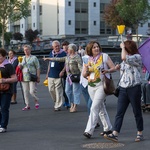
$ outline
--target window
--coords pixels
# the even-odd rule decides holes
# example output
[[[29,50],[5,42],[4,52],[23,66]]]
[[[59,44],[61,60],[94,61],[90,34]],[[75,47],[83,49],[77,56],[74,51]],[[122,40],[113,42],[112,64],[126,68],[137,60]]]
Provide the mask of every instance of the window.
[[[100,27],[103,28],[105,28],[105,24],[102,20],[100,23]]]
[[[81,11],[81,13],[87,13],[89,11],[85,8],[84,7]]]
[[[150,23],[148,23],[148,27],[150,27]]]
[[[81,34],[88,34],[88,32],[87,28],[82,28],[81,30]]]
[[[68,20],[68,25],[71,25],[71,20]]]
[[[80,29],[78,28],[75,29],[75,34],[80,34]]]
[[[103,13],[105,8],[105,3],[101,3],[100,6],[100,13]]]
[[[93,25],[96,26],[96,21],[95,22],[94,20]]]
[[[88,13],[88,3],[79,2],[81,3],[77,2],[75,4],[75,13]]]
[[[40,5],[39,8],[39,15],[42,15],[42,5]]]
[[[68,6],[71,6],[71,1],[68,1]]]
[[[23,29],[23,24],[21,25],[22,27]]]
[[[88,34],[88,21],[76,21],[75,24],[75,34]]]
[[[19,25],[15,25],[14,28],[14,32],[19,32],[20,30],[20,26]]]
[[[33,10],[35,10],[35,5],[33,5]]]
[[[105,34],[105,24],[102,20],[100,23],[100,34]]]
[[[33,27],[35,27],[35,23],[33,23]]]
[[[93,7],[96,7],[96,2],[94,2],[93,5]]]
[[[111,29],[107,29],[106,32],[106,34],[111,34]]]
[[[105,29],[100,29],[100,34],[105,34]]]
[[[88,13],[88,3],[80,3],[80,12],[83,13]]]

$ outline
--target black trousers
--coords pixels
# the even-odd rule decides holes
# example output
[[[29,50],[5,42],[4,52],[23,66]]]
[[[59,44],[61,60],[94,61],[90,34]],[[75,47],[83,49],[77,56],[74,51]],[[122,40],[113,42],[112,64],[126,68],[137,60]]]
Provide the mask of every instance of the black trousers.
[[[127,109],[129,105],[130,102],[133,110],[133,111],[136,123],[137,131],[142,131],[143,129],[143,120],[141,106],[141,85],[136,85],[136,86],[129,88],[124,88],[120,87],[120,91],[118,99],[117,108],[117,113],[115,119],[114,127],[113,127],[115,131],[120,132],[122,125],[124,116]]]

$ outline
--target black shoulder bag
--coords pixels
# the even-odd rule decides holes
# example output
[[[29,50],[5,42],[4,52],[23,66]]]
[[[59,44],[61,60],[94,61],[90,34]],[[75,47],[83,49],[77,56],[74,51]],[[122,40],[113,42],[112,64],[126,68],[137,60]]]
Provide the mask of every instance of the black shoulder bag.
[[[117,84],[117,87],[114,92],[114,94],[117,98],[119,95],[120,88],[119,85],[120,81],[124,73],[124,69],[123,72]]]

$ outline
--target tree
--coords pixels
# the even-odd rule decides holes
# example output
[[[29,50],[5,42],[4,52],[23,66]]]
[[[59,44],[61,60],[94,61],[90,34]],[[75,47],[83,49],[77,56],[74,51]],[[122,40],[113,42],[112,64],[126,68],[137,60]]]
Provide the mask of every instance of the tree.
[[[111,2],[107,5],[106,6],[104,10],[104,14],[103,17],[106,23],[113,28],[116,29],[117,25],[120,24],[124,24],[124,20],[119,16],[119,13],[116,8],[116,4],[121,0],[111,0]]]
[[[123,24],[127,26],[128,27],[138,29],[139,24],[147,22],[150,16],[150,7],[148,1],[149,0],[116,0],[112,0],[109,5],[107,5],[104,11],[104,18],[106,22],[109,25],[114,28],[116,28],[117,25]],[[138,33],[137,31],[136,29],[136,33]]]
[[[32,44],[32,43],[36,38],[39,33],[38,30],[32,31],[34,30],[30,29],[25,31],[25,36],[28,41]]]
[[[18,40],[22,41],[23,39],[23,35],[19,32],[17,32],[13,34],[13,36],[14,40]]]
[[[130,27],[135,29],[136,30],[137,40],[139,43],[138,38],[138,30],[139,24],[143,24],[148,21],[148,20],[150,17],[150,8],[148,0],[122,0],[116,5],[116,9],[118,10],[120,16],[124,21],[128,21],[130,25]]]
[[[119,13],[120,17],[125,21],[128,21],[130,25],[130,27],[135,27],[137,29],[139,25],[139,24],[147,22],[150,17],[149,14],[150,16],[150,8],[148,0],[121,0],[118,4],[117,2],[116,8]]]
[[[2,45],[3,43],[2,47],[4,47],[4,34],[6,31],[8,23],[14,22],[19,20],[24,17],[24,18],[28,16],[29,14],[28,7],[29,9],[30,1],[32,0],[0,0],[0,23],[2,26]]]
[[[10,32],[5,32],[4,35],[4,39],[6,43],[6,45],[9,45],[10,43],[11,38],[12,40],[12,33]]]

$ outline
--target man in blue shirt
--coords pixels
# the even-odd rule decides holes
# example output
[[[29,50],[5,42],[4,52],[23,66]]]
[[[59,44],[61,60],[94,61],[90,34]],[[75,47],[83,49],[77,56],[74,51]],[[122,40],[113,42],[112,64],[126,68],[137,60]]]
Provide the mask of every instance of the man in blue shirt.
[[[60,76],[60,72],[63,70],[64,66],[64,62],[54,61],[50,61],[49,64],[47,72],[47,74],[46,78],[48,78],[48,88],[51,96],[54,102],[54,111],[60,111],[61,109],[62,104],[64,99],[63,94],[63,88],[62,81]],[[56,40],[52,42],[52,44],[53,50],[51,51],[49,56],[52,57],[65,57],[66,55],[66,53],[61,49],[60,48],[60,42]]]

